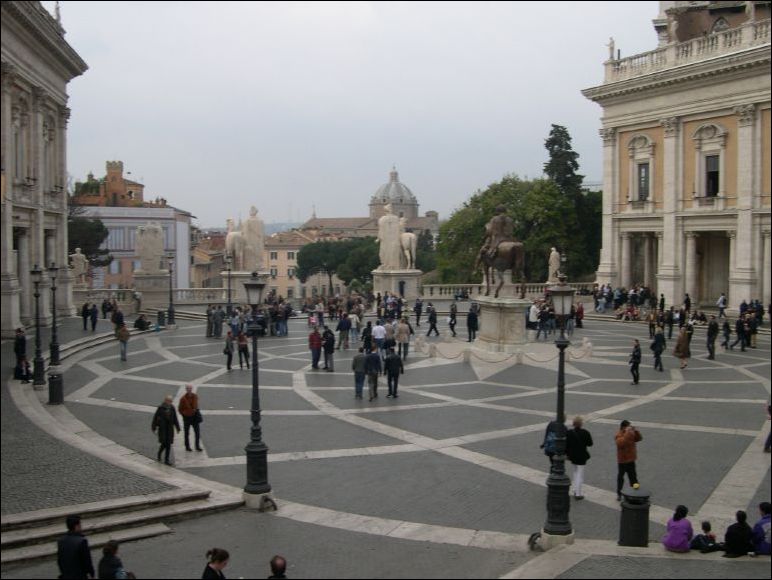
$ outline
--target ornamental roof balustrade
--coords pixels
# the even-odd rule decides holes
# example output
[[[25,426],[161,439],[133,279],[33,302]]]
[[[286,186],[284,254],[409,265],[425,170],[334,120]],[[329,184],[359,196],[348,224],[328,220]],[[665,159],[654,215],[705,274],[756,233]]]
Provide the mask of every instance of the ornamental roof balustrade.
[[[770,44],[770,19],[746,23],[738,27],[697,38],[681,43],[673,43],[667,46],[621,59],[613,59],[606,62],[604,84],[607,84],[640,76],[733,53],[752,48]]]

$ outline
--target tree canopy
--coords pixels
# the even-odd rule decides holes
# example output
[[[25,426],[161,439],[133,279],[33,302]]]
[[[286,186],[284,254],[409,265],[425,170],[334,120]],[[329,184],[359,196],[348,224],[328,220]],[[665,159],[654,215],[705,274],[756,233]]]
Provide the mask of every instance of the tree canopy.
[[[71,203],[68,207],[68,253],[72,253],[79,247],[92,267],[103,267],[109,265],[113,258],[107,249],[102,249],[101,246],[109,234],[108,230],[98,218],[86,217],[83,207]]]
[[[303,283],[311,275],[318,273],[324,273],[328,276],[330,293],[332,293],[332,278],[335,274],[348,286],[352,281],[367,282],[371,277],[371,271],[377,268],[379,262],[378,255],[378,247],[373,237],[334,241],[322,241],[308,244],[301,249],[297,257],[297,275]]]

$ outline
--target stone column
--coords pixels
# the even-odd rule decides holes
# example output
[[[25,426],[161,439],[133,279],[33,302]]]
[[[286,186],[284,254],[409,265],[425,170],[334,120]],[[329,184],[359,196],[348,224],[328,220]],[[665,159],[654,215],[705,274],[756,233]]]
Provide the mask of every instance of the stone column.
[[[686,248],[685,265],[686,279],[685,292],[689,294],[693,304],[696,308],[697,302],[696,292],[697,286],[697,257],[696,242],[698,235],[696,232],[686,232]],[[681,303],[678,301],[674,302],[674,304]]]
[[[63,212],[59,218],[59,226],[57,230],[57,262],[63,267],[60,278],[57,282],[57,310],[63,316],[75,314],[77,308],[73,300],[72,290],[74,283],[74,278],[69,267],[68,234],[67,219],[67,205],[68,201],[66,193],[66,144],[67,126],[70,115],[70,109],[61,105],[58,110],[59,115],[58,120],[59,121],[57,138],[59,173],[62,186],[63,206]]]
[[[653,249],[652,244],[652,236],[647,234],[644,237],[644,285],[650,288],[652,287],[652,253]]]
[[[682,282],[682,275],[679,267],[680,261],[680,226],[676,216],[678,209],[679,188],[678,182],[680,118],[676,117],[669,117],[659,121],[664,129],[663,164],[663,215],[661,247],[661,257],[658,272],[658,286],[659,292],[664,294],[668,304],[679,304],[682,298],[679,294],[679,289]]]
[[[771,235],[770,229],[766,229],[762,231],[763,239],[763,249],[764,253],[763,270],[763,275],[762,279],[763,283],[763,304],[765,308],[772,302],[772,270]]]
[[[621,274],[620,285],[628,290],[631,282],[631,234],[627,232],[620,233],[621,241]]]
[[[754,254],[758,250],[754,247],[753,204],[755,153],[754,141],[756,112],[756,106],[751,104],[737,107],[734,110],[738,117],[737,147],[737,237],[734,258],[734,272],[730,277],[730,284],[734,289],[734,296],[729,306],[736,309],[744,298],[749,300],[758,295],[757,281]]]
[[[662,264],[663,248],[662,249],[663,243],[663,232],[655,232],[656,238],[656,243],[657,265],[657,274]]]
[[[617,252],[613,221],[615,202],[618,193],[616,188],[617,166],[617,147],[616,128],[604,128],[599,131],[603,141],[603,188],[602,211],[602,245],[599,265],[596,275],[596,281],[600,284],[610,283],[616,286],[618,273],[616,261]]]
[[[34,324],[34,314],[31,304],[31,291],[29,291],[31,284],[29,272],[32,268],[30,261],[29,236],[29,229],[25,229],[22,234],[18,236],[18,262],[17,269],[19,283],[20,287],[26,289],[20,295],[20,315],[23,324],[28,325],[32,319]]]

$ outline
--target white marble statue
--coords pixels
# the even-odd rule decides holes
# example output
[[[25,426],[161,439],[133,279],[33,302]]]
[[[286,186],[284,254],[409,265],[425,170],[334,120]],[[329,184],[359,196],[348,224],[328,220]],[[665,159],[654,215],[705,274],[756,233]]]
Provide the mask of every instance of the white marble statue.
[[[81,253],[81,248],[76,248],[74,253],[69,255],[71,261],[71,265],[76,284],[86,284],[86,276],[88,269],[88,262],[86,256]]]
[[[392,213],[392,208],[391,204],[386,204],[385,209],[386,213],[378,220],[378,235],[377,240],[380,245],[379,252],[380,262],[379,270],[397,270],[402,269],[402,260],[401,235],[403,231],[400,218]]]
[[[143,226],[138,226],[136,233],[135,253],[139,257],[140,267],[137,273],[144,274],[158,274],[162,272],[161,263],[164,257],[164,235],[163,230],[159,223],[155,222],[150,222]]]
[[[244,257],[244,250],[245,246],[243,234],[234,228],[234,219],[229,217],[226,221],[227,227],[226,244],[226,253],[231,257],[232,261],[233,269],[237,271],[243,271]]]
[[[403,217],[400,220],[400,225],[402,233],[400,235],[400,244],[403,255],[402,266],[405,269],[415,269],[415,265],[417,244],[417,238],[414,233],[405,231],[407,219]]]
[[[243,260],[242,270],[251,272],[261,270],[263,265],[264,243],[264,228],[263,221],[257,216],[258,210],[253,205],[250,210],[250,216],[242,226],[241,230],[241,234],[244,243]]]
[[[558,277],[561,265],[561,256],[554,246],[553,248],[552,246],[551,251],[549,258],[548,275],[548,283],[555,283],[559,282]]]

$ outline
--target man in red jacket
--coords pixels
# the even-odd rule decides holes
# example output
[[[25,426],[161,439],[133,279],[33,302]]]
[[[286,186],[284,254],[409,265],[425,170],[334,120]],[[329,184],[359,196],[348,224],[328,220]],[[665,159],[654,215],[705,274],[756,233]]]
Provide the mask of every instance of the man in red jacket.
[[[309,336],[309,348],[312,354],[312,368],[318,370],[319,366],[318,365],[320,359],[322,344],[322,340],[317,327],[315,326]]]
[[[628,420],[623,420],[620,425],[620,429],[617,433],[615,437],[617,452],[618,473],[617,478],[617,501],[621,501],[622,497],[621,492],[625,473],[627,473],[629,482],[631,487],[636,486],[638,482],[635,463],[637,456],[636,443],[642,440],[642,436],[638,430],[632,426]]]

